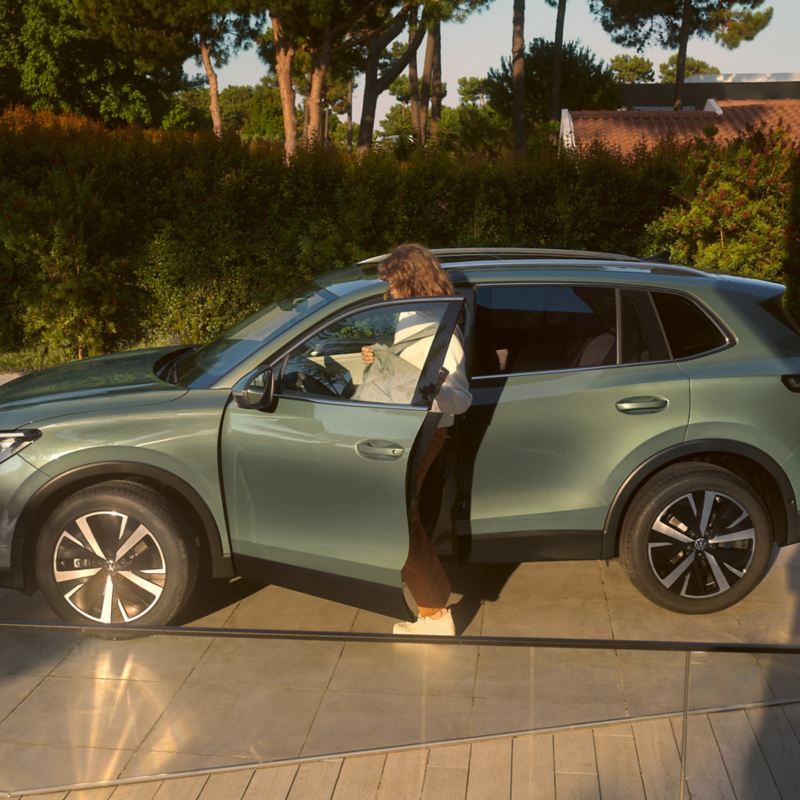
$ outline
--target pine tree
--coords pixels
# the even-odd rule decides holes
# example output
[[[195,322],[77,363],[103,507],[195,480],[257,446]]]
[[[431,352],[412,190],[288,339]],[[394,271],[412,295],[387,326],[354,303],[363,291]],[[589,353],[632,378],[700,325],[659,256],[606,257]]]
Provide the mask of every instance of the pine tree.
[[[669,49],[677,49],[675,109],[680,109],[682,102],[681,97],[686,68],[687,41],[693,36],[704,38],[713,37],[717,42],[730,49],[736,48],[744,41],[750,41],[769,24],[774,10],[770,7],[759,11],[765,0],[589,0],[590,9],[598,18],[615,43],[640,50],[649,44],[654,43]]]

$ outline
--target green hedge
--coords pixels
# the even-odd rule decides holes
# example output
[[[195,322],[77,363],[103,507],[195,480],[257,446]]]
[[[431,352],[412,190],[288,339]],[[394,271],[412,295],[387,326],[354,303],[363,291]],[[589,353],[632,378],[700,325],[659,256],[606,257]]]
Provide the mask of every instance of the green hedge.
[[[16,309],[0,318],[0,351],[27,351],[29,361],[44,363],[147,343],[206,340],[253,308],[312,275],[391,249],[401,241],[419,241],[432,246],[532,246],[582,248],[641,254],[701,235],[670,224],[670,216],[690,207],[702,181],[722,162],[740,157],[707,143],[701,157],[671,143],[624,159],[597,147],[577,155],[545,147],[532,158],[487,160],[477,156],[424,150],[403,161],[385,151],[358,158],[330,148],[302,152],[287,166],[280,148],[242,143],[238,138],[125,128],[110,130],[81,118],[15,110],[0,116],[0,275],[7,289],[7,308]],[[783,242],[791,190],[782,179],[766,188],[773,196],[759,217],[762,237],[777,229]],[[783,159],[795,154],[784,142]],[[700,251],[685,247],[690,260]]]

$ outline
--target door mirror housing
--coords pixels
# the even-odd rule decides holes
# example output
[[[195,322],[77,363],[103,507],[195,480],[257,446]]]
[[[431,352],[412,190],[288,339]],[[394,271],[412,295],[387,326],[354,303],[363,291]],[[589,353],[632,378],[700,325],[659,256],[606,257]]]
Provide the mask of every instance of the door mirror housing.
[[[232,392],[235,404],[240,408],[256,410],[265,410],[272,405],[274,398],[274,375],[271,368],[264,368],[246,379],[241,387],[237,385]]]

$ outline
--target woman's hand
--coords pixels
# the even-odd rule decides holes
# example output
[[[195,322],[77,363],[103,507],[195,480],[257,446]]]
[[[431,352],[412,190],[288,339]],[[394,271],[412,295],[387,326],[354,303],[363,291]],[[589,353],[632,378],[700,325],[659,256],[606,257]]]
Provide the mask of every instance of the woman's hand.
[[[375,358],[373,349],[369,346],[363,346],[361,349],[361,355],[363,363],[368,366],[374,362]]]

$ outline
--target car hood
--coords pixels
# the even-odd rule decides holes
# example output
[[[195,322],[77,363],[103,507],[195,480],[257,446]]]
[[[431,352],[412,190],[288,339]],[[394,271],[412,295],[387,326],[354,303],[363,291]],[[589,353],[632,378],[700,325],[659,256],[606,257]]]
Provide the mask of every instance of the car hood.
[[[86,412],[122,405],[160,403],[181,397],[186,390],[160,380],[154,373],[155,362],[181,347],[167,347],[132,351],[72,362],[25,375],[0,387],[0,427],[8,429],[39,419],[73,413]]]

